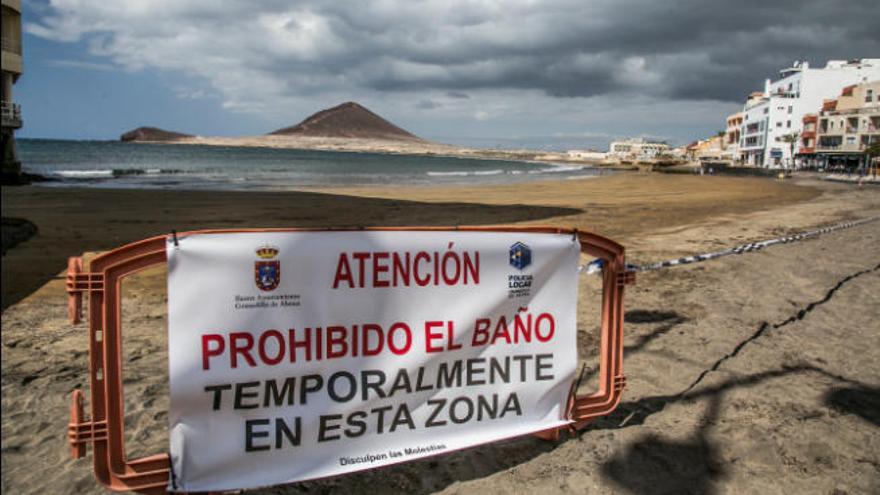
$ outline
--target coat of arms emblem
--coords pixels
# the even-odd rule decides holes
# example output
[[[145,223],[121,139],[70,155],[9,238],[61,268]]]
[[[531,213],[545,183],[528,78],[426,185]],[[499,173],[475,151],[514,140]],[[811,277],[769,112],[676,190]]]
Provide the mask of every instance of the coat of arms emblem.
[[[270,246],[264,246],[257,249],[256,253],[260,260],[255,261],[254,271],[255,277],[255,283],[258,289],[265,291],[271,291],[277,288],[280,282],[281,271],[280,260],[275,259],[279,252],[278,248]]]

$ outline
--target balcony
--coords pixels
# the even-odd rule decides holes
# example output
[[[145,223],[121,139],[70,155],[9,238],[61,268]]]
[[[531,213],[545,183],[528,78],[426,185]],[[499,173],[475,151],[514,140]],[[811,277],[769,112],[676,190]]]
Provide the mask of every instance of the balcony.
[[[21,40],[12,37],[2,36],[0,39],[0,48],[2,48],[2,51],[10,52],[18,55],[22,55],[22,45]]]
[[[820,142],[815,148],[815,151],[820,152],[856,153],[863,153],[868,146],[864,143],[828,143],[824,144]]]
[[[874,108],[852,108],[848,109],[842,109],[840,110],[834,109],[826,115],[833,116],[843,116],[859,114],[873,114],[878,112],[878,109]]]
[[[9,127],[17,129],[23,126],[22,125],[21,106],[12,102],[2,101],[2,117],[2,127]]]

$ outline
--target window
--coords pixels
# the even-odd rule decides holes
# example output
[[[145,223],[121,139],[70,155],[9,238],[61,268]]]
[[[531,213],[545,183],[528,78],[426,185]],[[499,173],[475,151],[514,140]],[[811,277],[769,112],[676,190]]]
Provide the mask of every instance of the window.
[[[788,128],[791,128],[791,122],[789,119],[786,123],[786,127]]]
[[[789,105],[791,106],[788,106],[788,114],[792,114],[793,112],[793,106]]]
[[[865,102],[868,103],[872,102],[873,98],[873,90],[871,89],[867,89],[866,91]]]
[[[854,136],[850,136],[846,138],[847,145],[848,144],[855,144],[855,138]]]
[[[776,127],[778,128],[781,128],[782,126],[782,122],[780,121],[776,123]]]
[[[764,107],[763,112],[765,115],[769,113],[769,108],[765,108]]]
[[[826,148],[835,148],[841,145],[842,141],[841,136],[835,136],[823,137],[825,136],[819,138],[819,146]]]

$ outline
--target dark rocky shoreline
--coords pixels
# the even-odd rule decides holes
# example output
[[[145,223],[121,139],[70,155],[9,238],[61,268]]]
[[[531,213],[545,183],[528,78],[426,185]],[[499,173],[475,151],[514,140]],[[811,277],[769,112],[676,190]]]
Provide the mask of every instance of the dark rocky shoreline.
[[[5,255],[8,250],[21,243],[26,241],[35,235],[38,231],[37,226],[31,222],[22,218],[6,217],[2,217],[2,229],[0,229],[0,238],[2,238],[2,255]]]
[[[28,185],[34,183],[54,181],[55,179],[38,174],[23,172],[17,174],[3,174],[0,177],[0,185],[5,186],[13,186]]]

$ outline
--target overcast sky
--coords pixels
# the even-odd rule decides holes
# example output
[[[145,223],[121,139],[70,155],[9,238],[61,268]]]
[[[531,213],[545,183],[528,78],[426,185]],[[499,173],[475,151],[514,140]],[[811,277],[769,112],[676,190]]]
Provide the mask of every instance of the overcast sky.
[[[604,145],[615,136],[648,136],[682,144],[723,129],[725,116],[741,107],[746,93],[763,88],[763,80],[799,58],[817,65],[834,58],[880,57],[879,0],[717,0],[401,1],[353,1],[83,0],[24,1],[25,74],[16,86],[16,98],[24,105],[24,137],[112,139],[132,127],[147,125],[204,135],[260,134],[298,122],[315,111],[353,99],[406,129],[430,140],[478,146],[573,148]]]

